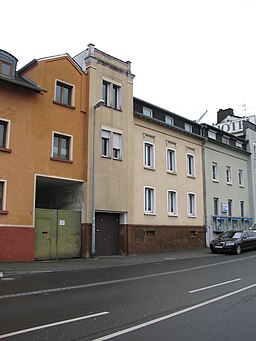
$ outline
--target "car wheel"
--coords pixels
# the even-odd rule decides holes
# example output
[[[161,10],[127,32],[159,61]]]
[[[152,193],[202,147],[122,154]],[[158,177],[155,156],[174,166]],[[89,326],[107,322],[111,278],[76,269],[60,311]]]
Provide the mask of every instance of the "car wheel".
[[[236,246],[235,252],[237,255],[241,254],[242,250],[241,246],[242,245],[238,244]]]

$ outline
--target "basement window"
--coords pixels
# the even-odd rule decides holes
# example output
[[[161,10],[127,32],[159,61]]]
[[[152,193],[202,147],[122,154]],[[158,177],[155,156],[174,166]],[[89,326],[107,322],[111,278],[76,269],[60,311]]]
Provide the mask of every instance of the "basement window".
[[[146,236],[149,237],[155,237],[155,231],[153,230],[149,230],[147,231],[146,232]]]

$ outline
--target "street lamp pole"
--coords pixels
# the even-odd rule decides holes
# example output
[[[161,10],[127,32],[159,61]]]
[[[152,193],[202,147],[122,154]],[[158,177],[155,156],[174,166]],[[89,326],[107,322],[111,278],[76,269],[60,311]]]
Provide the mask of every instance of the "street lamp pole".
[[[92,160],[92,221],[91,240],[91,257],[94,258],[95,256],[95,231],[96,233],[95,224],[95,129],[96,113],[96,109],[104,105],[105,101],[101,99],[96,102],[96,103],[93,108],[93,141]]]

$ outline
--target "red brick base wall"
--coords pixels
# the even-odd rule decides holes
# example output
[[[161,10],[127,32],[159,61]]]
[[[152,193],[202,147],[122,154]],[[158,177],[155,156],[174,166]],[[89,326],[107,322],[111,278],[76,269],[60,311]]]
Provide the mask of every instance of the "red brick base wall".
[[[205,230],[204,226],[183,227],[177,226],[159,226],[127,225],[126,227],[127,231],[126,236],[127,234],[126,254],[135,254],[155,252],[191,248],[199,248],[205,246]]]
[[[35,237],[34,228],[19,227],[5,226],[0,226],[0,262],[23,261],[34,261],[35,253],[34,249],[35,247]]]

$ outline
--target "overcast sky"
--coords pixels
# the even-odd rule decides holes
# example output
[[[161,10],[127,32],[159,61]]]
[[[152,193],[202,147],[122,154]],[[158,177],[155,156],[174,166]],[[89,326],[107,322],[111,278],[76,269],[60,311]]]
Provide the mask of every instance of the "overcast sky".
[[[18,58],[18,70],[33,59],[66,53],[73,56],[84,50],[89,43],[94,43],[95,47],[117,58],[132,61],[132,71],[135,75],[134,84],[134,96],[193,120],[197,119],[208,109],[207,114],[201,122],[216,123],[218,109],[233,108],[236,115],[243,116],[245,106],[247,116],[256,114],[256,50],[255,46],[256,24],[256,0],[132,0],[128,1],[116,0],[46,0],[42,1],[22,0],[13,0],[1,2],[0,37],[0,49],[6,50]]]

